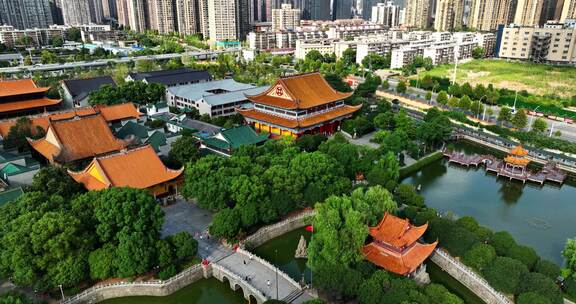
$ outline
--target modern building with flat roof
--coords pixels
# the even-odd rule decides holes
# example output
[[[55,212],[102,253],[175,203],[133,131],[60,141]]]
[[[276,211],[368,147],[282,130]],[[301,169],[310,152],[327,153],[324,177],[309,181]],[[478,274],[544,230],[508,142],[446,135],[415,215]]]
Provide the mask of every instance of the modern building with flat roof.
[[[202,116],[206,114],[212,117],[235,115],[235,108],[250,104],[246,95],[256,95],[265,91],[269,87],[257,87],[253,85],[236,82],[232,79],[226,79],[224,80],[212,81],[169,88],[167,94],[167,100],[169,105],[174,107],[191,109],[196,108]]]

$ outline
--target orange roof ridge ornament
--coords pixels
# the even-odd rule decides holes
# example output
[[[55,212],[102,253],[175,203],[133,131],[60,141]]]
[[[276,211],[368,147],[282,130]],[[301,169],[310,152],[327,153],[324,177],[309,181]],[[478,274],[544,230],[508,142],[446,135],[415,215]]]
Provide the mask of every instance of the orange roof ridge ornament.
[[[518,156],[526,156],[530,153],[525,149],[524,149],[522,145],[519,145],[510,150],[510,154]]]

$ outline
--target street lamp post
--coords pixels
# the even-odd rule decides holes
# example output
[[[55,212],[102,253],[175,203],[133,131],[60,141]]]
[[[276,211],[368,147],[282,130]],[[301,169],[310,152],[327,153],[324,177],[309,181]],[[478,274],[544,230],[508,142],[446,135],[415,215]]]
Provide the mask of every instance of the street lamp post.
[[[278,284],[279,286],[278,277],[278,268],[276,265],[276,299],[279,300],[279,288]],[[278,250],[276,249],[275,248],[276,261],[278,261],[278,257],[277,259],[278,254]]]
[[[61,290],[62,301],[66,300],[65,299],[65,296],[63,291],[63,287],[62,284],[59,284],[60,292]]]
[[[529,126],[529,130],[527,131],[531,131],[532,129],[533,122],[534,116],[535,115],[531,115],[530,120]],[[537,106],[533,111],[534,111],[534,114],[536,114],[536,110],[541,106]]]
[[[480,108],[482,104],[482,99],[487,97],[487,95],[483,95],[479,100],[478,102],[477,113],[477,118],[480,119]]]

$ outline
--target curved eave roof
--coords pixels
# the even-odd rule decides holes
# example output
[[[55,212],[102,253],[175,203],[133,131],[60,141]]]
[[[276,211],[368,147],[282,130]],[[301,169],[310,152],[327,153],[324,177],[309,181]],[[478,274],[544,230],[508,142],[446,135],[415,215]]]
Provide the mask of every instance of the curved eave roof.
[[[237,109],[237,112],[247,118],[292,129],[303,128],[309,127],[321,124],[325,122],[340,118],[346,116],[351,115],[362,108],[362,105],[354,106],[345,105],[328,112],[300,119],[290,119],[273,115],[253,109]]]

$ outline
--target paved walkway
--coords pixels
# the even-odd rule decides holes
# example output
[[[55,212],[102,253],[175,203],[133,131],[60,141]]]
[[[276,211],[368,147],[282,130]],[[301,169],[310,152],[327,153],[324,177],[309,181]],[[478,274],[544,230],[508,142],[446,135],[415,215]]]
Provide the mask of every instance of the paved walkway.
[[[187,231],[193,235],[198,242],[199,248],[198,254],[202,258],[225,267],[241,277],[250,279],[250,284],[268,297],[276,300],[276,268],[264,264],[241,253],[235,251],[221,244],[213,238],[208,238],[206,232],[212,220],[212,216],[209,212],[183,200],[180,200],[175,204],[162,209],[165,211],[165,222],[162,229],[162,236],[165,237],[181,231]],[[279,274],[278,274],[278,294],[280,300],[299,289],[288,280]],[[301,303],[313,298],[305,292],[291,303]]]

